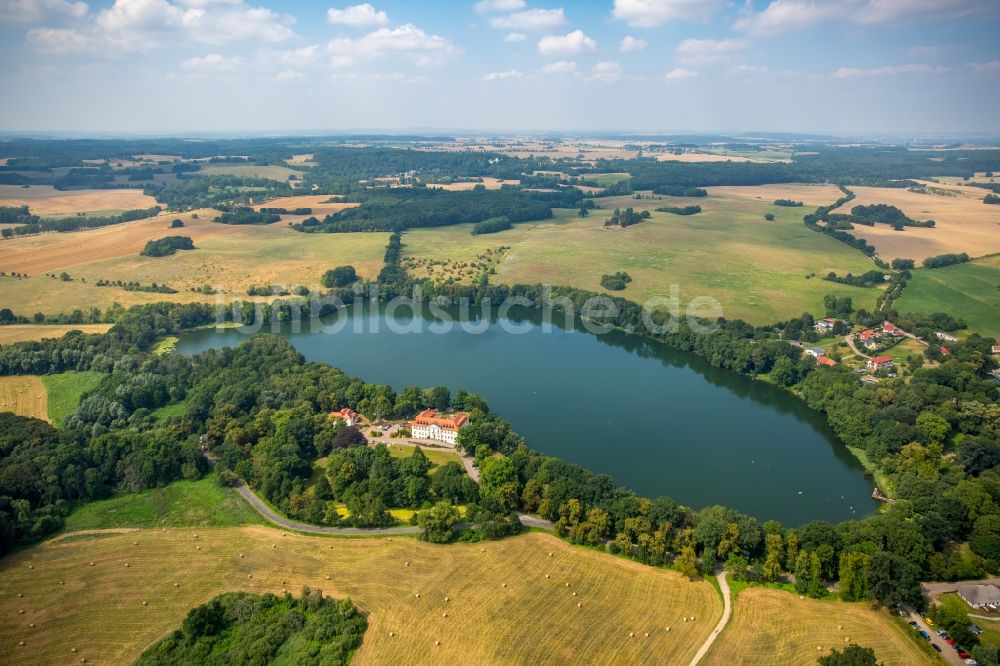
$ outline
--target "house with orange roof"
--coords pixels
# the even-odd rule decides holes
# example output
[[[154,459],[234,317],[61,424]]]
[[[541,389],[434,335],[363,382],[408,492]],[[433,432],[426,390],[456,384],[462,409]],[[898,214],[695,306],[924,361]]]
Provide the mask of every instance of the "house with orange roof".
[[[863,342],[871,340],[877,337],[878,335],[874,330],[870,329],[865,329],[858,334],[858,338]]]
[[[360,423],[361,415],[351,409],[346,407],[336,411],[330,412],[329,417],[333,419],[339,419],[344,421],[345,425],[350,426],[354,426]]]
[[[868,359],[866,363],[867,368],[871,370],[877,370],[885,368],[893,367],[894,362],[891,356],[885,355],[880,355]]]
[[[894,337],[903,337],[905,334],[898,327],[893,324],[889,322],[884,322],[882,327],[882,331],[886,334],[891,335]]]
[[[836,361],[829,357],[824,355],[816,358],[816,364],[819,365],[830,366],[830,367],[838,365]]]
[[[430,439],[444,442],[452,445],[456,443],[459,430],[470,422],[468,414],[463,412],[456,413],[449,416],[441,415],[434,409],[426,409],[418,414],[409,424],[412,437],[420,439]]]

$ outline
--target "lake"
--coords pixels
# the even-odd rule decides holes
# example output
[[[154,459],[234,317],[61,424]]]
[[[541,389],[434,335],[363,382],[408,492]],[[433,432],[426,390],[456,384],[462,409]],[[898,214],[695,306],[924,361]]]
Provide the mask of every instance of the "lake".
[[[445,332],[441,322],[425,310],[416,315],[408,307],[387,312],[385,305],[372,305],[333,316],[338,332],[310,331],[305,323],[299,333],[286,326],[279,331],[309,360],[327,363],[370,382],[390,384],[396,390],[412,385],[465,389],[485,396],[492,410],[510,421],[531,448],[613,476],[615,481],[645,496],[667,495],[695,509],[718,503],[792,526],[816,519],[836,521],[870,515],[878,505],[869,497],[873,486],[862,467],[826,425],[825,418],[788,393],[766,383],[709,366],[703,359],[642,337],[614,331],[599,336],[582,330],[581,324],[542,326],[538,310],[512,311],[502,318],[494,310],[463,323],[482,330],[470,333],[455,323]],[[248,334],[238,329],[206,329],[181,334],[176,350],[190,355],[209,348],[236,345]]]

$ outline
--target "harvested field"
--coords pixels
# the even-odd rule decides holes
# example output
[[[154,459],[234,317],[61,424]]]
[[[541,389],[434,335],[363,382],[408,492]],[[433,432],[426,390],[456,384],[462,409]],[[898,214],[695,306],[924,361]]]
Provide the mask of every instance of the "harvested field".
[[[880,257],[886,260],[902,257],[915,259],[918,263],[924,258],[941,254],[965,252],[977,256],[1000,252],[1000,212],[999,207],[982,203],[986,190],[971,187],[953,188],[954,195],[924,194],[896,188],[851,187],[857,198],[835,212],[849,213],[851,208],[858,205],[885,204],[896,206],[913,219],[935,219],[936,228],[907,228],[900,233],[887,225],[877,225],[873,228],[857,224],[851,233],[868,241],[876,247]]]
[[[196,244],[208,238],[241,232],[238,227],[211,222],[218,212],[210,208],[186,213],[163,213],[157,217],[98,228],[66,233],[54,233],[10,239],[0,242],[0,271],[24,273],[34,276],[114,257],[137,255],[148,241],[171,235],[190,236]],[[181,219],[185,225],[182,229],[170,229],[172,219]],[[195,213],[199,219],[192,218]]]
[[[305,172],[279,165],[260,165],[239,163],[235,164],[219,163],[203,163],[200,170],[196,174],[201,175],[231,175],[236,176],[265,178],[280,181],[286,181],[292,175],[300,177]]]
[[[941,663],[898,618],[893,618],[885,610],[875,611],[868,604],[806,599],[782,591],[760,588],[748,588],[739,593],[735,602],[732,619],[702,663],[711,666],[738,664],[746,666],[781,664],[785,666],[814,666],[818,656],[829,654],[832,648],[842,649],[851,642],[875,649],[878,663],[888,666],[910,666]]]
[[[304,154],[296,154],[286,161],[289,164],[297,166],[313,166],[317,163],[313,161],[314,155],[311,153],[306,153]]]
[[[332,596],[348,597],[368,615],[369,628],[352,664],[486,663],[687,663],[722,614],[718,593],[705,582],[690,582],[674,572],[649,567],[567,544],[549,535],[533,533],[494,542],[440,546],[406,538],[341,539],[299,536],[260,526],[241,527],[150,530],[114,530],[71,533],[5,559],[0,567],[0,642],[3,652],[22,664],[46,664],[65,660],[75,648],[74,660],[87,659],[88,663],[131,663],[149,645],[180,625],[188,610],[227,590],[298,593],[304,584]],[[685,614],[697,620],[683,623]]]
[[[338,202],[329,202],[331,195],[301,195],[299,196],[284,197],[266,201],[254,207],[258,210],[262,208],[283,208],[290,210],[297,208],[312,208],[311,215],[322,220],[326,215],[335,213],[345,209],[358,206],[358,203]],[[300,221],[310,216],[283,215],[281,220],[295,222]]]
[[[141,189],[97,189],[62,191],[47,185],[33,185],[28,188],[17,185],[0,185],[0,206],[13,206],[28,205],[31,213],[39,215],[68,215],[78,212],[112,210],[143,209],[158,205],[153,197],[143,194]]]
[[[481,182],[432,183],[427,183],[427,188],[436,188],[448,191],[461,191],[472,190],[478,185],[482,185],[487,189],[499,189],[504,185],[517,185],[521,182],[518,180],[506,180],[489,177],[484,177]]]
[[[0,412],[12,412],[21,416],[32,417],[48,421],[47,400],[47,393],[39,377],[32,375],[22,375],[20,376],[0,376]]]
[[[707,188],[710,195],[729,196],[755,199],[769,204],[778,199],[787,199],[803,202],[805,206],[820,206],[832,204],[844,195],[834,184],[809,184],[789,183],[787,184],[774,184],[754,186],[724,186]],[[800,208],[803,216],[809,211]]]
[[[17,342],[42,340],[48,338],[60,338],[67,332],[71,330],[79,330],[85,333],[104,333],[110,328],[112,324],[87,324],[47,325],[20,324],[0,326],[0,345],[11,344]]]
[[[791,160],[784,157],[767,156],[767,153],[763,153],[759,156],[753,156],[699,152],[686,152],[681,154],[665,153],[656,153],[655,156],[658,161],[670,161],[691,163],[702,162],[752,162],[759,163],[790,162]]]

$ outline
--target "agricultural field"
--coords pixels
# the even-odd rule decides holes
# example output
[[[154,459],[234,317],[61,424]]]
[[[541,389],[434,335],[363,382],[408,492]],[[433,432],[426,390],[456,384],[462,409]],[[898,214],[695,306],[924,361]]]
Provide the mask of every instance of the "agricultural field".
[[[78,212],[143,209],[158,205],[153,197],[143,194],[141,189],[90,189],[66,191],[58,190],[48,185],[33,185],[26,188],[19,185],[0,185],[0,206],[13,206],[28,205],[31,213],[44,216],[69,216]]]
[[[786,183],[751,186],[723,186],[707,188],[710,196],[730,196],[740,198],[751,198],[769,204],[779,199],[786,199],[794,201],[803,201],[804,207],[797,210],[803,211],[799,217],[806,215],[805,206],[821,206],[831,204],[843,196],[842,191],[836,186],[829,184],[814,185],[814,184]]]
[[[970,330],[1000,339],[1000,254],[967,263],[933,269],[921,269],[912,271],[912,278],[895,305],[896,311],[923,314],[944,312],[966,322]]]
[[[311,215],[321,220],[326,216],[360,204],[356,203],[330,201],[332,195],[298,195],[300,196],[283,197],[266,201],[255,207],[256,211],[262,208],[284,208],[288,210],[299,208],[312,208]],[[281,215],[282,221],[298,222],[308,217],[307,215]]]
[[[143,649],[179,625],[189,609],[225,591],[298,592],[305,584],[327,595],[350,598],[368,616],[369,628],[353,663],[517,663],[552,664],[584,659],[596,663],[687,663],[714,627],[723,609],[718,593],[706,582],[689,582],[679,575],[570,545],[548,534],[532,533],[495,542],[439,546],[408,538],[337,539],[287,534],[264,526],[139,530],[123,529],[70,533],[4,559],[0,569],[0,647],[22,664],[52,663],[69,657],[94,663],[132,663]],[[695,616],[695,621],[683,623],[681,616]]]
[[[738,594],[730,622],[702,663],[708,666],[721,666],[734,663],[734,655],[739,655],[738,663],[745,666],[781,664],[785,666],[814,666],[818,656],[829,654],[832,648],[842,649],[851,642],[873,648],[879,663],[885,666],[911,666],[940,663],[903,623],[883,610],[872,610],[869,604],[822,600],[803,599],[787,592],[762,588],[748,588]]]
[[[22,416],[48,420],[48,406],[46,389],[39,377],[31,375],[0,376],[0,411],[13,413]]]
[[[807,209],[772,206],[773,199],[793,193],[800,199],[822,200],[829,187],[814,195],[799,186],[783,186],[760,193],[726,193],[691,199],[670,197],[635,200],[628,196],[600,199],[601,209],[582,219],[573,211],[561,211],[551,220],[519,224],[507,231],[472,237],[469,225],[411,230],[403,236],[405,256],[426,262],[470,263],[501,246],[510,247],[496,268],[495,282],[565,285],[601,292],[600,275],[625,270],[634,279],[626,290],[614,293],[641,303],[654,296],[669,295],[671,285],[678,285],[682,304],[702,295],[718,299],[727,318],[741,318],[758,325],[800,315],[804,311],[823,312],[823,295],[853,296],[855,307],[873,308],[878,291],[837,284],[820,279],[829,272],[860,274],[873,268],[872,262],[854,249],[805,227],[801,219]],[[614,207],[652,211],[650,220],[624,229],[602,227]],[[656,207],[700,205],[704,212],[689,217],[653,212]],[[764,220],[764,213],[775,214],[775,221]],[[462,281],[474,280],[467,271]]]
[[[230,175],[235,176],[265,178],[280,181],[287,181],[291,175],[301,179],[303,171],[280,165],[261,165],[237,163],[203,163],[197,175]]]
[[[49,338],[61,338],[70,330],[79,330],[85,333],[104,333],[110,328],[112,324],[38,324],[18,324],[0,326],[0,345],[9,344],[25,341],[37,341]],[[26,281],[21,284],[28,284]]]
[[[76,412],[83,394],[97,387],[104,375],[98,372],[88,371],[70,371],[62,373],[41,376],[41,380],[46,390],[48,402],[47,412],[48,418],[53,424],[59,425],[67,415]]]
[[[427,183],[427,188],[435,188],[450,191],[461,191],[472,190],[478,185],[482,185],[487,189],[499,189],[504,185],[517,185],[521,182],[515,179],[513,180],[507,180],[490,177],[483,177],[481,182],[471,182],[437,183]]]
[[[997,206],[986,205],[981,201],[989,191],[978,188],[939,188],[941,193],[920,193],[898,188],[851,187],[857,198],[833,212],[849,213],[851,208],[858,205],[885,204],[896,206],[911,218],[920,220],[933,219],[937,223],[934,228],[907,227],[904,231],[896,231],[890,226],[882,224],[871,227],[856,224],[851,233],[866,240],[875,246],[880,257],[887,261],[899,257],[911,258],[919,262],[924,258],[941,254],[966,252],[975,257],[1000,252],[1000,212]]]
[[[19,314],[67,312],[85,305],[104,309],[116,302],[126,305],[163,301],[186,302],[212,300],[216,297],[189,291],[206,285],[221,289],[226,300],[245,298],[248,287],[275,284],[317,286],[324,271],[341,264],[353,264],[363,278],[374,278],[381,268],[388,233],[329,234],[302,234],[280,223],[266,226],[235,226],[210,222],[216,212],[203,209],[195,221],[189,213],[165,216],[87,231],[20,238],[0,243],[0,270],[29,273],[29,279],[0,278],[0,302],[15,303]],[[139,252],[147,240],[178,234],[192,237],[196,249],[165,257],[140,257]],[[175,294],[128,291],[115,286],[99,287],[93,284],[100,280],[165,284],[179,291]],[[64,270],[73,278],[68,282],[43,276],[47,272],[55,275]],[[186,221],[183,229],[167,229],[174,216]]]
[[[758,163],[781,162],[790,162],[790,155],[786,153],[780,153],[769,151],[748,154],[723,152],[685,152],[680,154],[666,153],[653,153],[658,161],[669,161],[695,163],[700,162],[754,162]]]

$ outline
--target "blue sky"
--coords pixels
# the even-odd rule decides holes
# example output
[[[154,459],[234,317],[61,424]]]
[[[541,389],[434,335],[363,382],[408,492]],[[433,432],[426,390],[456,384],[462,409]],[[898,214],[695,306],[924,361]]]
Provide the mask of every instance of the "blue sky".
[[[1000,0],[608,0],[577,2],[537,2],[525,0],[393,1],[360,4],[258,0],[0,0],[0,84],[6,93],[0,109],[0,131],[59,130],[77,132],[218,132],[398,129],[423,128],[510,131],[774,131],[885,134],[1000,133]]]

